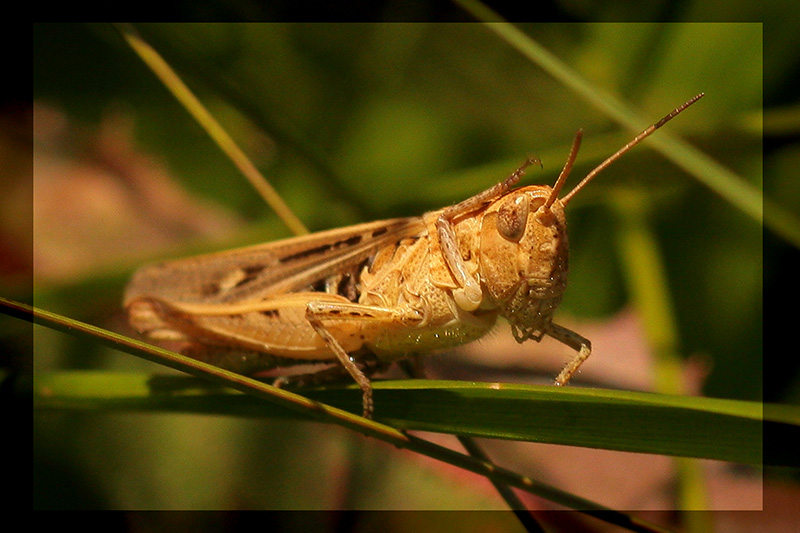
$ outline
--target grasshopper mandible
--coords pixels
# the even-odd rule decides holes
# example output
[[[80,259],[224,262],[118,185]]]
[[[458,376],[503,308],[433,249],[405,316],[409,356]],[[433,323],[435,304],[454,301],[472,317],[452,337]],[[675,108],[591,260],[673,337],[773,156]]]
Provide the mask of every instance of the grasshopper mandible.
[[[563,198],[558,197],[577,156],[583,131],[578,131],[565,164],[555,184],[514,188],[528,166],[540,160],[531,158],[500,183],[456,205],[414,217],[371,222],[245,248],[146,266],[135,273],[123,298],[132,326],[152,339],[181,342],[183,352],[230,370],[251,375],[278,367],[325,362],[333,365],[316,373],[277,378],[275,385],[318,383],[350,375],[362,389],[363,416],[373,415],[372,387],[369,377],[392,363],[419,353],[458,346],[484,336],[501,316],[509,322],[516,342],[550,336],[578,352],[555,378],[556,385],[565,385],[591,353],[590,340],[552,321],[566,287],[569,255],[565,215],[566,204],[599,172],[701,97],[700,93],[646,129],[593,170]]]

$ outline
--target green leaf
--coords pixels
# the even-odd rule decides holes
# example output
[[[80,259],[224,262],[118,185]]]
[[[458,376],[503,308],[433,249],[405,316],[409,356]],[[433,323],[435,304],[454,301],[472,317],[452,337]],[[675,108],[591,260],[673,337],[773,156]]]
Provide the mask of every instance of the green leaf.
[[[762,432],[766,429],[796,431],[800,428],[800,409],[783,406],[766,406],[753,402],[599,389],[563,388],[494,383],[423,380],[375,381],[376,420],[397,428],[484,437],[601,448],[613,450],[705,458],[757,465],[764,463],[800,466],[799,458],[786,455],[771,455],[762,450]],[[99,372],[55,372],[36,376],[34,397],[36,409],[114,410],[160,412],[184,412],[255,417],[306,418],[301,414],[228,389],[211,389],[200,380],[178,376],[156,376]],[[311,399],[355,412],[361,409],[361,395],[355,386],[343,386],[304,390],[303,394]]]

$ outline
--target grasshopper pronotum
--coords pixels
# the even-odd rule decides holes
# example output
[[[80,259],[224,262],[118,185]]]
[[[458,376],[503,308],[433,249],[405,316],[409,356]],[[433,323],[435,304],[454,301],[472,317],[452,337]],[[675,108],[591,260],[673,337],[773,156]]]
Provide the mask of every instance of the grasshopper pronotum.
[[[499,315],[507,319],[518,342],[550,336],[577,351],[554,380],[557,385],[565,385],[591,353],[590,340],[552,321],[566,287],[569,253],[564,209],[575,194],[612,162],[704,95],[699,94],[652,125],[599,165],[565,196],[558,197],[576,158],[583,132],[578,131],[566,162],[554,186],[534,185],[513,189],[529,165],[540,161],[530,158],[504,181],[458,204],[419,216],[366,223],[245,248],[147,266],[136,272],[123,298],[133,326],[153,339],[180,341],[186,353],[237,372],[252,374],[277,367],[316,363],[333,363],[332,367],[316,373],[277,378],[276,384],[319,382],[349,374],[361,387],[364,417],[373,414],[372,388],[369,376],[398,360],[424,352],[456,346],[480,338],[493,327]]]

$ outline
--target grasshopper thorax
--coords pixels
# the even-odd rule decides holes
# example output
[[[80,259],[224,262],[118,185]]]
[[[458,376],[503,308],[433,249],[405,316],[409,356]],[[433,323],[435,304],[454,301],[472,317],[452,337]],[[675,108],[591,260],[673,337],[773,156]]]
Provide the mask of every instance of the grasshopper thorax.
[[[511,324],[516,338],[520,341],[537,336],[548,322],[559,303],[566,286],[568,267],[568,242],[564,209],[560,201],[553,195],[558,193],[548,186],[529,186],[510,191],[489,206],[483,216],[480,229],[480,278],[489,300]]]

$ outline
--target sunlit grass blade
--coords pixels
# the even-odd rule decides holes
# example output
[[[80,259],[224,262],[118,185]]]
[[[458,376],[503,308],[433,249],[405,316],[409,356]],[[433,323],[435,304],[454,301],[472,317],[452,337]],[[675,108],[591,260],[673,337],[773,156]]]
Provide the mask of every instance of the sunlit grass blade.
[[[130,25],[120,23],[117,27],[129,45],[186,109],[239,169],[294,234],[299,235],[308,233],[307,229],[286,204],[277,192],[258,170],[233,139],[172,69],[150,45],[142,39]]]

